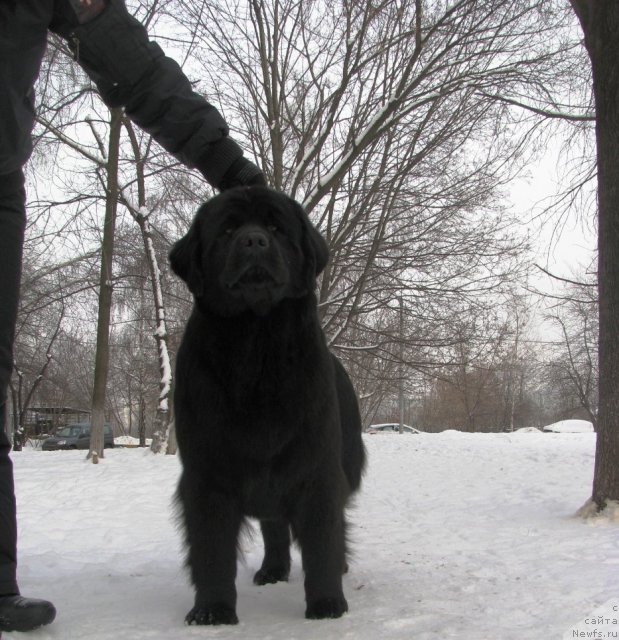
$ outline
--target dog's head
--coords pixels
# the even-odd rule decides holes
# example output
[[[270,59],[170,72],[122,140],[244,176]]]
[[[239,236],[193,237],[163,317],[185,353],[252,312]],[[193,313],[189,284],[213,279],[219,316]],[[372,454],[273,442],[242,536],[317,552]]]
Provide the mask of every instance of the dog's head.
[[[230,316],[249,311],[263,316],[285,298],[302,298],[314,289],[316,277],[326,266],[329,254],[325,240],[314,227],[302,207],[288,196],[265,187],[237,187],[216,196],[200,208],[187,234],[175,243],[170,253],[170,261],[173,271],[185,281],[199,304],[222,316]]]

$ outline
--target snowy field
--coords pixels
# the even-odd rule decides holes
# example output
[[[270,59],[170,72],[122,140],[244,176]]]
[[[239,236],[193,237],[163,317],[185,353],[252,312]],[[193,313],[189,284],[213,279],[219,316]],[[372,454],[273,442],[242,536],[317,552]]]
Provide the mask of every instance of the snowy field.
[[[106,459],[96,466],[85,462],[83,452],[26,451],[13,454],[20,529],[20,582],[23,594],[50,598],[59,610],[55,624],[30,634],[5,633],[3,638],[82,640],[170,640],[203,638],[257,640],[447,640],[546,640],[563,638],[569,628],[609,600],[619,598],[619,524],[602,521],[583,521],[572,514],[590,497],[595,434],[466,434],[447,432],[435,435],[365,435],[370,460],[364,488],[351,513],[355,557],[344,583],[351,612],[338,621],[306,621],[298,553],[288,584],[253,587],[252,576],[261,563],[260,538],[246,539],[237,581],[239,625],[235,627],[185,627],[182,620],[192,604],[192,590],[184,573],[181,546],[171,504],[179,469],[179,460],[136,449],[106,451]]]

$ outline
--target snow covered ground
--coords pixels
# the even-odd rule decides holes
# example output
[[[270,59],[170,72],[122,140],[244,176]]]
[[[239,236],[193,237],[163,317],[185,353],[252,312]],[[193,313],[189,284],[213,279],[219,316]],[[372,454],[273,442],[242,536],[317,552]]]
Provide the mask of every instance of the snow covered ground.
[[[182,620],[192,603],[192,591],[184,572],[181,545],[171,505],[180,461],[135,448],[106,451],[106,459],[96,466],[85,462],[83,452],[26,451],[13,454],[20,525],[20,582],[23,594],[50,598],[59,610],[55,624],[30,634],[5,633],[3,638],[82,640],[167,640],[209,638],[260,640],[412,640],[546,640],[563,638],[568,629],[610,599],[619,599],[619,524],[606,521],[584,521],[572,515],[590,497],[595,434],[467,434],[448,432],[437,435],[365,435],[370,460],[363,491],[351,513],[355,557],[344,583],[351,612],[338,621],[306,621],[298,553],[289,584],[253,587],[252,576],[262,560],[259,536],[244,542],[245,559],[238,566],[238,627],[185,627]]]

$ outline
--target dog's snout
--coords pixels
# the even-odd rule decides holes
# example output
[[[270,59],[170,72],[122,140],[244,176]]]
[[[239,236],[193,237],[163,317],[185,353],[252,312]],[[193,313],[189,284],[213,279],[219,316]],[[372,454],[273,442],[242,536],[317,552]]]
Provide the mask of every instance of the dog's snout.
[[[270,242],[268,235],[260,229],[253,229],[245,232],[240,239],[242,246],[248,250],[255,252],[263,251],[269,248]]]

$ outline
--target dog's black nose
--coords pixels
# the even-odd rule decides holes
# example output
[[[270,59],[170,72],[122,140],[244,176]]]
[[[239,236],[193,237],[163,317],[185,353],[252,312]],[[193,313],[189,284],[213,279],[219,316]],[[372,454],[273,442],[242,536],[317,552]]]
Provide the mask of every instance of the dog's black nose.
[[[240,239],[241,245],[248,250],[255,252],[259,252],[268,249],[270,245],[270,241],[268,235],[260,229],[253,229],[245,232]]]

